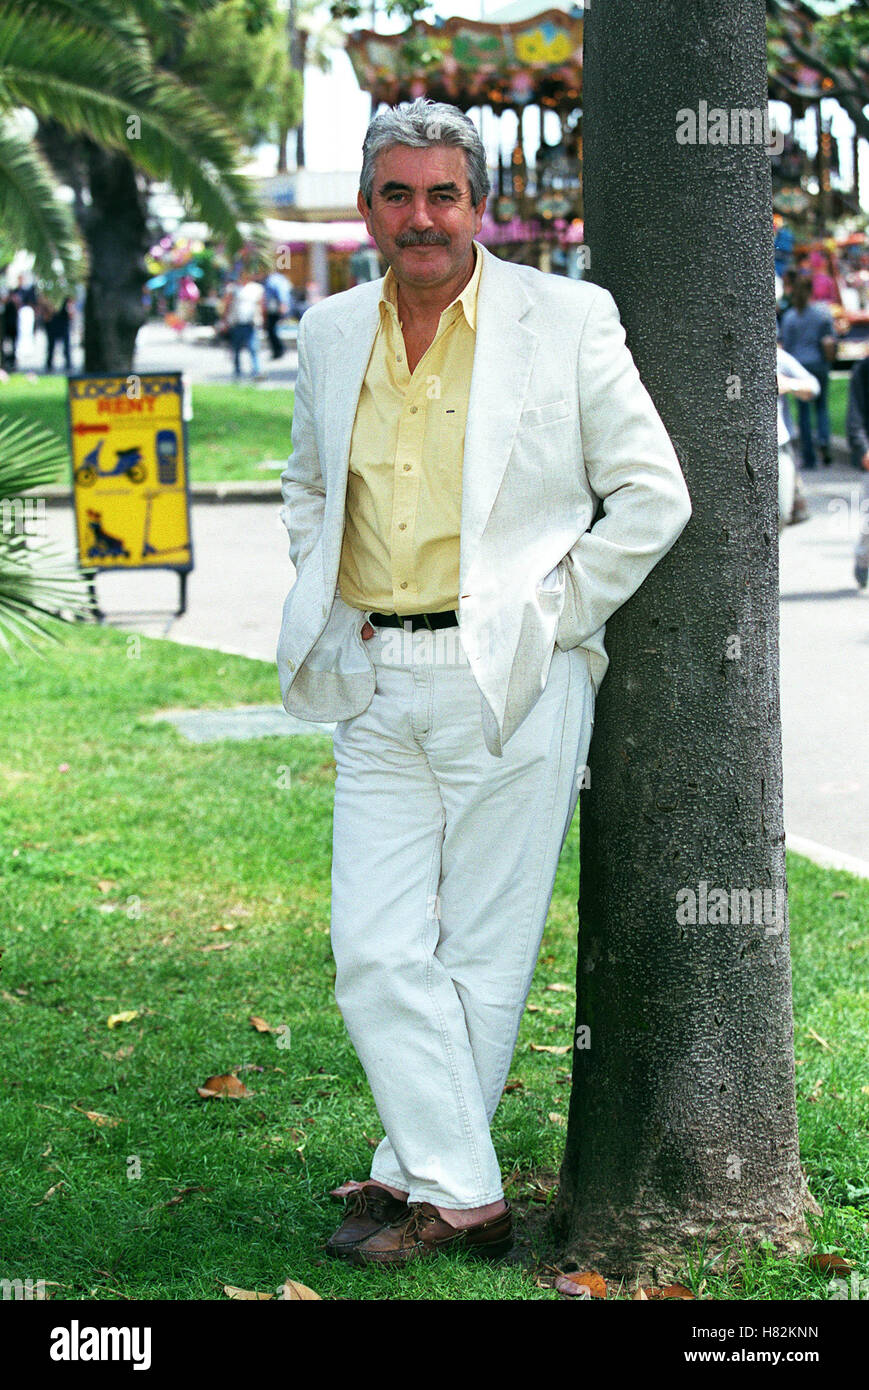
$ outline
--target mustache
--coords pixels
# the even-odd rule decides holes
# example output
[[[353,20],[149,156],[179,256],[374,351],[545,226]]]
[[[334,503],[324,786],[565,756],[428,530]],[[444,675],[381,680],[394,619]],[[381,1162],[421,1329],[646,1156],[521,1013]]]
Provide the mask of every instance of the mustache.
[[[401,249],[417,246],[449,246],[449,238],[444,235],[433,230],[420,232],[409,231],[396,236],[394,244]]]

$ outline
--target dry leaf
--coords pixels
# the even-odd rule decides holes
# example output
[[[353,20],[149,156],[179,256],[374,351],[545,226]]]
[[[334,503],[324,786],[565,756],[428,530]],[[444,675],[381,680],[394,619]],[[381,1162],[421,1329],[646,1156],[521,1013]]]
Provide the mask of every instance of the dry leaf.
[[[227,924],[216,924],[208,929],[213,932],[226,931],[233,931],[240,925],[237,923],[231,923]]]
[[[823,1048],[827,1050],[831,1050],[831,1044],[824,1039],[813,1029],[809,1028],[806,1035],[808,1036],[819,1044]]]
[[[214,943],[197,948],[204,952],[224,951],[232,948],[232,942],[224,942],[220,943]]]
[[[679,1284],[671,1284],[661,1288],[659,1294],[659,1298],[666,1299],[692,1300],[696,1297],[691,1291],[683,1285]]]
[[[234,1075],[230,1073],[211,1076],[204,1083],[196,1088],[199,1095],[205,1098],[217,1097],[242,1098],[249,1097],[255,1094],[251,1091]]]
[[[544,989],[555,992],[570,992],[571,987],[565,984],[555,982],[546,985]]]
[[[555,1288],[565,1296],[603,1299],[607,1297],[606,1281],[596,1272],[587,1271],[580,1273],[571,1273],[561,1276],[556,1280]]]
[[[643,1288],[640,1286],[632,1296],[632,1301],[648,1301],[648,1297]]]
[[[322,1301],[321,1296],[304,1284],[288,1279],[283,1285],[278,1297],[284,1300],[315,1300]]]
[[[272,1033],[276,1030],[270,1026],[261,1016],[251,1015],[249,1021],[256,1031],[262,1033]]]
[[[107,893],[117,886],[117,882],[110,880],[100,880],[96,883],[98,888],[101,893]]]
[[[121,1123],[120,1118],[111,1117],[100,1112],[88,1110],[83,1110],[82,1107],[72,1106],[73,1109],[85,1114],[87,1118],[100,1127],[114,1127]]]
[[[556,1112],[549,1112],[548,1117],[549,1121],[559,1125],[563,1125],[567,1122],[563,1114]]]
[[[209,1187],[200,1185],[196,1186],[190,1186],[180,1190],[173,1197],[161,1205],[168,1208],[181,1203],[188,1195],[198,1192],[203,1192],[211,1190]]]
[[[509,1093],[524,1089],[524,1082],[520,1079],[515,1079],[511,1080],[508,1080],[503,1089],[503,1093]]]
[[[808,1262],[811,1267],[822,1272],[839,1274],[850,1272],[854,1267],[838,1254],[832,1253],[822,1253],[809,1256]]]
[[[62,1180],[49,1188],[42,1199],[34,1205],[40,1205],[51,1198],[57,1191],[66,1186],[65,1182]]]
[[[133,1021],[139,1016],[139,1010],[128,1010],[111,1015],[106,1022],[109,1029],[114,1029],[120,1025]]]
[[[540,1006],[529,1004],[526,1007],[526,1012],[533,1013],[540,1012]]]
[[[567,1053],[571,1050],[569,1045],[560,1046],[546,1045],[540,1045],[532,1042],[529,1048],[534,1051],[558,1055],[562,1055]]]
[[[232,1286],[227,1285],[223,1286],[224,1293],[231,1299],[238,1300],[261,1301],[268,1301],[273,1299],[273,1294],[246,1290]]]
[[[847,891],[836,891],[831,894],[833,899],[848,899],[850,895]]]

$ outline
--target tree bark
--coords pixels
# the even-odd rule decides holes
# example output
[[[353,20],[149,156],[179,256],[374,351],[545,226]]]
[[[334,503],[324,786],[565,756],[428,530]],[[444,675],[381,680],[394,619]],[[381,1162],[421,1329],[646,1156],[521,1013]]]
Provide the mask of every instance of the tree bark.
[[[615,295],[638,368],[674,441],[692,497],[694,515],[676,546],[606,629],[611,666],[598,697],[587,790],[582,792],[580,930],[573,1084],[559,1194],[549,1231],[563,1263],[658,1282],[684,1269],[684,1253],[708,1234],[707,1253],[769,1237],[783,1251],[802,1247],[808,1195],[799,1162],[795,1106],[779,709],[776,389],[771,177],[764,144],[677,144],[677,111],[700,106],[767,110],[764,0],[657,0],[597,0],[587,11],[584,68],[584,189],[591,276]],[[727,891],[726,922],[719,906],[703,909],[703,884]],[[729,895],[741,889],[771,891],[768,910]],[[688,920],[692,891],[698,921]]]
[[[91,200],[82,217],[82,228],[89,248],[91,268],[86,294],[84,322],[85,372],[125,373],[132,370],[137,332],[147,316],[141,297],[145,280],[144,255],[149,244],[146,201],[133,166],[125,155],[104,149],[87,140],[88,180]]]

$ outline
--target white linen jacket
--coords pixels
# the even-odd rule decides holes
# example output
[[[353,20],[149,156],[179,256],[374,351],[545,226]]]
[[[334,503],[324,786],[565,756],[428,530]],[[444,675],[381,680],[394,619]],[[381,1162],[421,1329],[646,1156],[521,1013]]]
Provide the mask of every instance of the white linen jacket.
[[[673,545],[691,516],[690,499],[675,450],[633,361],[614,299],[600,287],[501,261],[477,244],[483,263],[477,303],[476,339],[464,447],[460,548],[459,638],[480,691],[485,746],[498,757],[545,687],[554,646],[583,649],[596,694],[609,662],[604,646],[605,624]],[[337,590],[351,437],[358,400],[377,328],[382,279],[340,293],[311,308],[300,321],[292,455],[281,477],[285,521],[296,578],[284,605],[276,662],[286,711],[313,722],[341,721],[364,711],[375,690],[375,671],[360,634],[366,614],[346,604]],[[591,527],[599,498],[604,511]]]

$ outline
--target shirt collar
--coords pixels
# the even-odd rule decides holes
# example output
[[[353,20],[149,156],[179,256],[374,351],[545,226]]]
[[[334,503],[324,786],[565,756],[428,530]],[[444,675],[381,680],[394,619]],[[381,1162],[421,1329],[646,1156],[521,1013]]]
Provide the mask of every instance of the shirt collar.
[[[468,326],[474,331],[476,327],[477,298],[481,275],[483,258],[479,245],[474,241],[475,266],[471,277],[464,289],[442,313],[446,314],[456,304],[460,305]],[[392,311],[397,321],[397,284],[391,266],[384,277],[380,299],[381,313]]]

